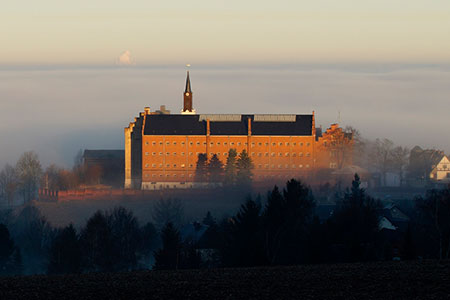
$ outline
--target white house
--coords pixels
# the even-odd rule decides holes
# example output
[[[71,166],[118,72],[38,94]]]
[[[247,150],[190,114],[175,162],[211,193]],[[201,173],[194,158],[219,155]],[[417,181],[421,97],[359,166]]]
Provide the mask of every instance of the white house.
[[[433,166],[432,170],[430,174],[430,179],[434,180],[435,181],[450,182],[450,161],[449,159],[445,154],[441,159],[437,164],[437,165]]]

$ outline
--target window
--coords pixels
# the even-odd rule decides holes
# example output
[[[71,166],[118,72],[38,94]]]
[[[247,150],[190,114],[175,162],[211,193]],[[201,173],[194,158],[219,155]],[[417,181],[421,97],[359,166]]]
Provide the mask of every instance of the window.
[[[271,154],[272,158],[273,157],[276,155],[273,151]]]
[[[303,146],[303,143],[301,142],[300,141],[299,146]]]
[[[296,143],[295,142],[291,145],[296,146]]]
[[[296,153],[293,153],[292,156],[295,157],[296,157]]]
[[[258,146],[262,146],[262,145],[261,141],[259,144],[258,142]]]
[[[269,153],[267,151],[265,154],[265,157],[268,157],[269,155]]]
[[[287,158],[289,156],[289,152],[286,152],[285,155]]]
[[[193,166],[193,164],[190,164],[189,167],[192,168]]]
[[[177,166],[178,165],[174,164],[173,167],[176,168]]]
[[[303,157],[303,153],[301,151],[299,154],[299,157]]]
[[[284,156],[283,155],[281,152],[277,155],[280,157]]]
[[[262,155],[262,153],[260,151],[258,154],[258,157],[261,157]]]
[[[220,142],[217,142],[218,147],[220,144]]]
[[[169,156],[170,156],[170,152],[167,152],[166,155]]]
[[[203,145],[206,145],[206,142],[203,142]]]
[[[251,156],[255,156],[255,152],[253,152],[252,151]]]
[[[282,167],[281,163],[280,165],[279,163],[278,168],[281,169]]]
[[[156,144],[156,142],[153,141],[152,144],[154,147]]]
[[[241,142],[238,142],[237,145],[240,146],[241,144]]]
[[[170,145],[170,142],[166,142],[166,145]]]
[[[159,155],[162,156],[163,154],[164,153],[160,152]]]
[[[200,145],[200,142],[196,142],[196,145]]]
[[[258,164],[258,168],[262,168],[262,165],[260,164]]]
[[[161,164],[159,164],[159,166],[161,169],[163,165]]]
[[[159,145],[163,145],[163,142],[159,142]]]
[[[309,168],[309,164],[306,164],[306,168]]]
[[[193,154],[193,152],[189,152],[189,155],[192,156]]]
[[[309,147],[310,145],[309,141],[307,144],[306,142],[306,146]]]
[[[301,164],[300,163],[299,168],[303,168],[303,165]]]
[[[152,177],[156,177],[156,174],[152,174]]]
[[[276,146],[276,143],[272,143],[272,146]]]
[[[286,142],[285,145],[288,146],[289,146],[289,142]]]
[[[176,152],[173,152],[173,155],[176,156]]]
[[[306,153],[306,157],[310,157],[310,153]]]
[[[185,144],[184,140],[182,143],[181,141],[181,145],[185,145]]]
[[[287,164],[285,164],[285,168],[289,168],[289,165]]]
[[[214,143],[212,142],[209,143],[211,144],[209,145],[214,146]]]
[[[265,146],[269,146],[269,143],[267,142],[266,141]]]
[[[145,145],[149,145],[149,142],[147,141],[146,140]]]
[[[169,168],[170,168],[170,164],[167,164],[166,167]]]
[[[226,152],[224,152],[223,155],[226,156],[229,154]]]
[[[189,145],[192,146],[193,144],[193,142],[189,142]]]
[[[155,168],[156,166],[156,164],[152,164],[152,167]]]
[[[145,174],[145,177],[149,177],[149,174]]]
[[[268,169],[269,167],[269,165],[267,164],[265,164],[265,168]]]
[[[145,167],[149,167],[149,166],[148,162],[146,165],[145,163]]]
[[[296,165],[294,164],[293,163],[292,168],[296,168]]]
[[[149,154],[149,152],[145,152],[145,155],[148,156]]]
[[[333,169],[337,168],[337,164],[335,163],[330,163],[330,168]]]
[[[185,164],[181,164],[181,168],[185,168]]]
[[[186,154],[183,152],[181,152],[181,156],[184,156]]]
[[[189,174],[190,179],[192,176],[192,174]]]
[[[223,145],[227,145],[227,142],[224,142]]]
[[[234,142],[231,142],[230,145],[234,145]]]
[[[155,156],[156,154],[156,152],[154,152],[153,151],[152,156]]]
[[[163,177],[163,175],[161,174],[158,176]]]

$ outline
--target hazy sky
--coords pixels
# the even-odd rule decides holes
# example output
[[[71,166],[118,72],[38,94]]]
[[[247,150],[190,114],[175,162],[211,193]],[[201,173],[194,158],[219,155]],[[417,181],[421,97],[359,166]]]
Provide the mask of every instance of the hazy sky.
[[[123,51],[130,51],[137,64],[216,63],[300,63],[323,62],[384,62],[435,63],[450,62],[450,0],[285,0],[229,0],[225,1],[193,0],[150,1],[146,0],[115,1],[111,0],[84,0],[72,1],[50,0],[16,0],[3,2],[0,12],[0,64],[112,64]]]

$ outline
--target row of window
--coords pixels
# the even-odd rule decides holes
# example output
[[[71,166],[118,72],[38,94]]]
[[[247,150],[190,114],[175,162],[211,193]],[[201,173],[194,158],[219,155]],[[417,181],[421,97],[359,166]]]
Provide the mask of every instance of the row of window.
[[[168,168],[176,168],[179,166],[176,164],[166,164],[165,167]],[[152,164],[151,167],[154,168],[158,167],[161,168],[163,167],[163,164]],[[263,165],[258,163],[257,168],[263,168]],[[290,168],[290,165],[285,163],[284,168]],[[269,164],[265,164],[264,167],[264,168],[268,169],[269,168]],[[297,165],[293,164],[292,163],[291,168],[297,168]],[[150,166],[151,165],[147,163],[146,165],[145,163],[145,168],[149,168]],[[275,168],[275,164],[271,164],[270,167],[271,169]],[[283,166],[282,164],[278,164],[277,167],[281,169]],[[180,166],[181,168],[185,168],[186,166],[185,164],[181,164]],[[298,168],[303,168],[303,165],[299,163]],[[189,168],[193,168],[193,164],[189,164]],[[305,167],[308,168],[310,167],[309,164],[306,164]],[[330,163],[330,167],[331,169],[331,165]]]
[[[278,143],[274,142],[273,141],[272,146],[290,146],[288,145],[296,146],[297,144],[296,142],[291,143],[287,142],[283,143],[284,142],[280,142]],[[210,146],[214,146],[214,145],[218,146],[222,145],[227,146],[228,142],[222,142],[224,143],[219,142],[213,143],[215,142],[210,142]],[[261,142],[258,143],[252,142],[251,145],[253,147],[257,145],[260,146],[269,146],[268,142],[263,143]],[[229,142],[230,146],[238,145],[236,146],[246,145],[249,143],[245,142],[244,143],[238,142]],[[151,145],[156,146],[157,144],[162,145],[165,143],[161,142],[157,142],[153,141]],[[206,145],[206,142],[201,142],[197,141],[195,143],[197,146],[200,145]],[[177,145],[177,142],[165,142],[167,146],[168,145]],[[307,147],[310,146],[310,142],[304,143]],[[299,142],[301,143],[298,143],[299,146],[303,146],[304,144],[303,142]],[[189,146],[193,146],[194,142],[189,142]],[[184,142],[180,142],[181,145],[184,146],[186,142],[182,141]],[[145,141],[145,145],[149,145],[149,141]]]
[[[277,156],[281,157],[284,156],[288,157],[289,156],[296,157],[297,153],[292,153],[292,154],[288,152],[284,153],[280,152],[278,154],[274,152],[273,151],[270,155],[273,157]],[[262,157],[264,153],[258,152],[259,153],[252,152],[251,151],[251,156],[255,156]],[[172,155],[170,152],[166,152],[165,156],[171,156],[169,155],[177,156],[177,152],[173,152]],[[209,153],[212,155],[217,154],[215,155],[219,156],[222,154],[219,152],[215,153]],[[269,152],[265,152],[263,156],[268,157],[269,156]],[[152,152],[151,154],[152,156],[157,156],[157,152]],[[303,157],[303,153],[301,151],[298,155],[299,157]],[[185,156],[185,152],[181,152],[180,154],[181,156]],[[306,157],[310,157],[310,153],[306,153],[305,155]],[[149,152],[145,152],[146,157],[150,155],[150,154]],[[223,156],[227,156],[228,154],[229,153],[225,152],[224,151]],[[159,156],[163,156],[163,152],[159,152]],[[189,152],[189,156],[193,156],[193,152]],[[196,156],[197,156],[201,153],[197,152],[196,152]]]
[[[288,178],[294,176],[292,175],[288,175],[284,174],[280,175],[268,174],[270,175],[264,174],[266,175],[258,175],[254,177],[259,179],[266,178]],[[151,177],[154,178],[158,177],[161,178],[165,177],[168,178],[172,177],[173,178],[185,178],[185,174],[179,174],[179,176],[176,174],[165,174],[167,175],[159,174],[151,174]],[[189,179],[190,178],[192,178],[195,176],[192,174],[188,174]],[[150,174],[145,174],[145,176],[143,177],[149,178],[150,176]]]

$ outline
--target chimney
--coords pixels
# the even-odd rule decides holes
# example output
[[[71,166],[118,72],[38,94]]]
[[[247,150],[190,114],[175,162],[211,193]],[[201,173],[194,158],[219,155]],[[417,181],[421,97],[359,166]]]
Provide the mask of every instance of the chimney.
[[[145,107],[144,110],[145,114],[148,115],[150,114],[150,107]]]

